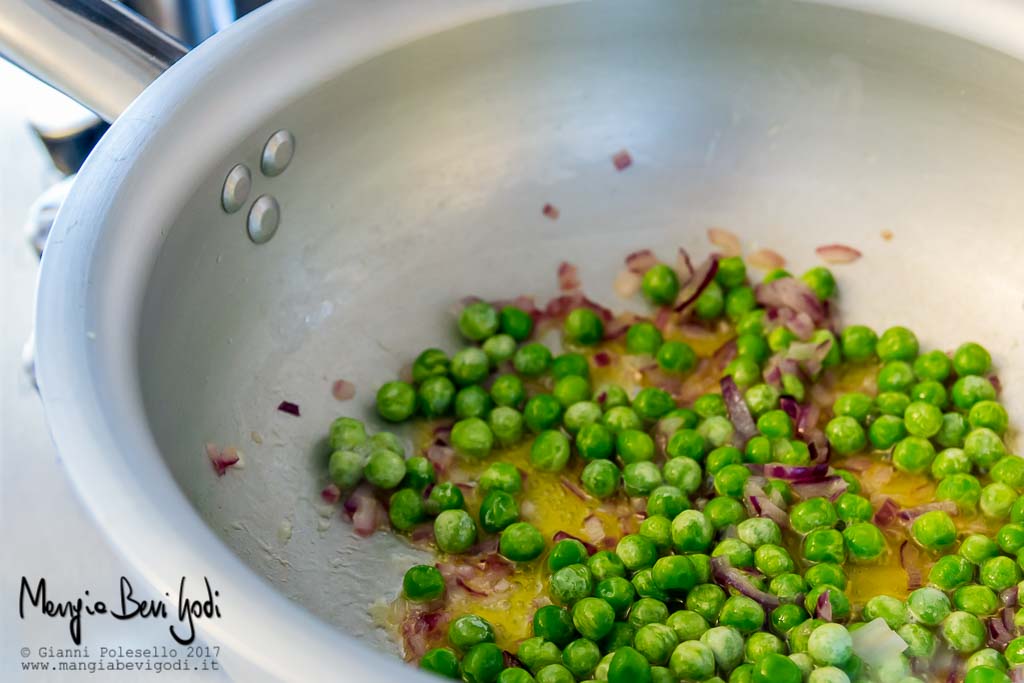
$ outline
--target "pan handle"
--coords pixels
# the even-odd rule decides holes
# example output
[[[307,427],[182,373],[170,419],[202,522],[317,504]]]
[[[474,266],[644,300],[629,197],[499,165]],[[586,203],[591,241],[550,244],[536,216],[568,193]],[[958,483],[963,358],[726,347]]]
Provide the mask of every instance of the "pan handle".
[[[0,53],[18,65],[89,108],[108,121],[112,121],[157,77],[187,52],[188,48],[115,0],[0,0]]]

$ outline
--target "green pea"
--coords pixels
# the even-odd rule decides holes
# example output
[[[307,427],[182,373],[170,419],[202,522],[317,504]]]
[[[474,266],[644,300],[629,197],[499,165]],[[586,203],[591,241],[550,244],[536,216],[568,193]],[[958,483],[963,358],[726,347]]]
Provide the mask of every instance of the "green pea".
[[[635,429],[625,429],[618,433],[616,441],[616,449],[623,462],[628,464],[649,461],[653,459],[655,454],[655,445],[653,439],[645,432]]]
[[[590,346],[597,344],[604,338],[604,325],[599,315],[589,308],[578,308],[573,310],[566,316],[563,326],[563,336],[568,343]]]
[[[800,279],[807,284],[819,299],[823,301],[833,296],[836,290],[836,283],[833,275],[827,268],[819,266],[810,269],[803,274]]]
[[[788,649],[783,641],[778,637],[773,634],[765,632],[758,632],[750,635],[744,646],[744,661],[751,663],[759,661],[765,656],[769,654],[785,654]]]
[[[538,434],[531,448],[530,457],[531,464],[537,469],[546,472],[561,472],[569,462],[571,451],[568,438],[561,432],[553,430],[547,430]]]
[[[811,634],[808,641],[808,654],[814,659],[817,664],[824,666],[844,666],[852,656],[852,639],[846,628],[842,624],[829,623],[818,626]]]
[[[456,422],[453,426],[450,437],[452,447],[461,455],[474,459],[483,459],[490,454],[494,441],[494,435],[486,422],[479,418],[473,417]]]
[[[928,438],[938,433],[942,425],[942,414],[939,408],[929,403],[921,401],[915,401],[908,406],[904,415],[904,421],[907,431],[912,435],[917,437]]]
[[[838,519],[834,505],[826,498],[818,497],[806,500],[792,507],[790,514],[790,520],[794,530],[801,534],[806,534],[816,529],[834,527]]]
[[[921,401],[932,405],[939,409],[944,408],[948,401],[947,391],[941,383],[936,381],[924,381],[918,383],[911,387],[910,394],[911,398],[915,401]]]
[[[460,419],[474,417],[483,418],[487,416],[492,407],[490,396],[487,391],[478,385],[472,385],[459,390],[455,397],[455,415]]]
[[[996,399],[996,391],[989,379],[975,375],[967,375],[959,378],[952,387],[951,394],[954,405],[962,410],[969,410],[976,402]]]
[[[846,544],[848,555],[853,562],[871,562],[880,558],[886,550],[885,540],[880,530],[870,522],[860,522],[849,525],[842,533]]]
[[[710,624],[718,621],[721,610],[727,598],[725,591],[715,584],[711,583],[702,583],[695,586],[688,594],[685,601],[686,609],[699,615]]]
[[[1010,683],[1011,679],[1001,670],[993,667],[985,666],[978,666],[968,671],[964,679],[964,683]]]
[[[509,335],[519,343],[529,338],[533,330],[533,319],[531,315],[520,308],[513,306],[504,306],[500,312],[500,331]]]
[[[440,512],[434,521],[434,532],[437,545],[443,552],[455,554],[464,552],[475,543],[477,535],[476,525],[468,513],[463,510],[450,509]]]
[[[650,664],[646,658],[632,647],[625,646],[616,650],[613,655],[608,669],[607,678],[608,683],[652,683],[651,668]]]
[[[606,601],[593,597],[588,597],[580,600],[572,608],[573,623],[580,635],[591,640],[600,640],[611,630],[615,620],[615,611]]]
[[[631,497],[646,496],[663,484],[661,472],[656,464],[649,462],[635,462],[626,465],[623,470],[623,484],[627,495]]]
[[[640,390],[633,400],[632,408],[640,418],[650,421],[655,421],[676,408],[675,403],[670,394],[661,388],[648,387]]]
[[[607,410],[602,419],[603,424],[615,434],[628,429],[634,429],[638,430],[643,427],[643,423],[639,416],[632,408],[625,406],[618,406]]]
[[[536,377],[548,370],[552,362],[552,353],[546,346],[537,342],[531,342],[520,347],[513,358],[513,366],[519,374],[529,377]]]
[[[631,354],[654,356],[662,346],[663,340],[660,330],[652,323],[645,321],[632,324],[627,330],[625,336],[627,352]]]
[[[580,475],[582,485],[587,492],[599,498],[606,498],[614,494],[618,488],[621,477],[618,467],[613,463],[607,460],[593,460],[586,465]]]
[[[405,574],[403,580],[403,596],[408,600],[416,602],[427,602],[443,596],[445,592],[445,581],[439,570],[429,565],[417,565],[410,568]]]
[[[549,394],[538,394],[527,401],[523,411],[524,422],[531,431],[537,433],[557,427],[562,417],[562,406],[556,398]]]
[[[756,418],[772,410],[777,409],[780,396],[779,390],[768,384],[760,383],[752,386],[746,390],[744,397],[750,411]]]
[[[718,469],[714,474],[714,486],[716,491],[719,495],[737,498],[742,497],[746,481],[751,477],[750,469],[741,464],[731,464]]]
[[[557,570],[550,578],[549,589],[552,596],[557,603],[570,606],[581,599],[590,595],[593,589],[592,578],[588,568],[582,564],[574,564]]]
[[[726,366],[724,374],[732,377],[739,387],[748,387],[761,380],[761,372],[760,367],[756,361],[749,357],[740,355]]]
[[[809,587],[809,581],[797,574],[794,573],[790,574],[783,574],[771,580],[769,591],[784,601],[794,601],[802,597]],[[827,566],[826,563],[809,568],[808,575],[813,570],[819,567]],[[819,582],[813,585],[819,585],[824,582]]]
[[[485,618],[472,614],[466,614],[451,621],[448,628],[448,641],[458,650],[466,651],[479,644],[486,643],[493,643],[495,639],[495,633],[492,625]]]
[[[859,362],[871,359],[875,354],[875,349],[878,339],[877,335],[871,328],[861,325],[853,325],[844,328],[840,336],[841,345],[843,356],[854,362]]]
[[[781,654],[773,653],[767,655],[754,665],[753,675],[752,679],[753,683],[801,683],[803,675],[799,667],[789,658]]]
[[[562,656],[563,665],[573,676],[575,680],[585,680],[593,673],[601,659],[601,651],[596,643],[583,637],[569,643],[563,651]]]
[[[755,517],[744,520],[737,525],[737,538],[754,549],[766,544],[780,545],[782,541],[781,530],[777,523],[767,518]]]
[[[792,572],[795,566],[789,552],[779,545],[771,544],[765,544],[758,547],[754,553],[754,565],[761,573],[770,578]]]
[[[456,395],[455,385],[445,376],[433,376],[425,379],[420,385],[417,391],[417,404],[421,413],[428,418],[434,418],[447,415],[451,411]]]
[[[848,580],[843,568],[838,564],[826,562],[808,568],[805,574],[804,578],[809,586],[814,587],[820,586],[826,584],[842,589],[846,588]]]
[[[424,502],[420,492],[410,488],[406,488],[397,491],[390,497],[388,511],[390,522],[395,529],[402,531],[409,530],[425,518],[425,511]]]
[[[589,401],[591,394],[589,382],[586,378],[574,375],[570,375],[561,379],[557,380],[552,390],[552,394],[564,408],[568,408],[580,402]]]
[[[632,571],[652,567],[658,555],[657,549],[650,540],[636,534],[628,534],[620,539],[616,547],[615,552],[622,561],[625,567]]]
[[[512,359],[517,347],[517,343],[510,335],[504,334],[499,334],[489,338],[482,344],[482,348],[492,365],[507,361]]]
[[[892,360],[885,363],[878,372],[877,381],[879,392],[896,392],[907,393],[916,381],[911,366],[903,360]]]
[[[708,622],[699,614],[690,610],[679,610],[671,614],[665,624],[672,628],[680,642],[698,639],[708,628]]]
[[[881,415],[871,422],[868,431],[868,438],[875,449],[882,450],[888,450],[908,435],[903,420],[899,417],[891,415]]]
[[[910,402],[909,396],[898,391],[882,391],[875,397],[875,405],[879,412],[884,415],[890,415],[901,418]]]
[[[970,426],[975,429],[980,428],[987,428],[999,435],[1003,434],[1006,430],[1008,425],[1008,416],[1006,410],[997,402],[990,400],[983,400],[974,404],[970,409],[968,419]]]
[[[736,323],[735,327],[738,335],[749,334],[764,335],[766,331],[765,326],[766,313],[765,309],[760,308],[756,308],[742,315]]]
[[[680,374],[689,372],[695,368],[698,360],[696,353],[688,344],[680,341],[667,341],[658,348],[656,355],[656,360],[660,368],[667,372]]]
[[[993,481],[1002,483],[1017,489],[1024,488],[1024,459],[1012,455],[1008,455],[998,460],[990,469],[989,474]]]
[[[671,436],[666,446],[666,452],[671,458],[686,457],[698,461],[703,459],[707,446],[703,436],[695,430],[691,429],[680,429]]]
[[[583,543],[575,539],[564,539],[557,542],[552,548],[549,554],[547,562],[549,570],[554,572],[564,567],[575,564],[582,564],[587,562],[589,555]]]
[[[641,654],[653,665],[661,665],[667,663],[679,641],[673,629],[665,624],[657,623],[651,623],[640,627],[636,632],[633,644],[636,650]]]
[[[937,500],[949,500],[955,502],[960,510],[967,512],[973,511],[977,506],[980,500],[982,492],[981,486],[976,478],[968,474],[952,474],[942,479],[936,489],[935,496]]]
[[[996,462],[1007,454],[1006,447],[999,435],[990,429],[983,427],[970,430],[966,437],[963,448],[968,457],[978,466],[986,469],[994,466]]]
[[[461,334],[470,341],[479,342],[497,333],[499,326],[499,315],[497,311],[491,304],[481,301],[469,304],[463,308],[458,321],[458,327]]]
[[[499,552],[509,559],[518,562],[530,561],[537,558],[544,551],[544,539],[540,532],[528,522],[516,522],[506,527],[501,534],[499,541]]]
[[[934,446],[926,439],[914,436],[909,436],[898,443],[893,450],[892,455],[893,465],[899,470],[911,473],[922,473],[928,470],[935,456]]]
[[[1008,485],[998,482],[993,482],[983,488],[979,502],[979,507],[983,515],[991,519],[1004,519],[1009,516],[1011,509],[1017,499],[1016,491]]]
[[[869,500],[861,496],[850,493],[844,493],[839,496],[834,505],[838,518],[849,525],[858,522],[867,522],[872,519],[874,512],[871,504]]]
[[[710,320],[721,316],[724,310],[724,293],[721,287],[716,281],[712,281],[699,296],[693,306],[693,310],[696,317],[702,320]]]
[[[400,422],[408,419],[414,414],[416,407],[416,391],[410,384],[396,380],[386,383],[379,388],[376,397],[376,405],[378,414],[384,419],[390,422]]]
[[[940,558],[930,570],[928,579],[930,583],[942,590],[951,591],[971,581],[974,576],[975,566],[965,558],[955,555],[947,555]]]
[[[928,550],[940,550],[950,546],[956,541],[956,527],[948,513],[941,510],[932,510],[917,517],[912,524],[911,532],[915,540]]]
[[[718,264],[718,269],[715,276],[715,281],[723,287],[727,289],[732,289],[742,286],[746,280],[746,266],[741,257],[737,256],[732,256],[719,259]]]
[[[658,548],[659,552],[671,547],[671,520],[667,517],[660,514],[650,514],[650,508],[648,509],[649,516],[641,522],[638,533],[652,542]]]
[[[520,378],[513,374],[504,374],[495,378],[490,390],[490,396],[493,402],[497,406],[505,406],[514,408],[518,408],[525,399],[525,389]]]
[[[658,587],[653,578],[653,570],[650,568],[644,568],[634,573],[631,582],[638,596],[642,598],[652,598],[659,602],[667,600],[669,596],[664,590]],[[638,626],[643,624],[636,624]]]
[[[868,600],[863,609],[863,620],[870,621],[880,618],[884,620],[889,627],[894,630],[898,629],[909,621],[910,613],[906,605],[899,599],[886,595],[877,595]]]
[[[689,508],[689,502],[681,489],[671,485],[660,485],[651,492],[648,498],[647,511],[648,516],[663,516],[669,519],[673,518],[682,511]]]
[[[1015,585],[1021,579],[1019,567],[1011,558],[1002,556],[991,558],[982,563],[979,572],[979,578],[982,584],[993,591],[1003,591]]]
[[[771,611],[769,618],[769,624],[774,631],[784,636],[793,628],[804,622],[808,617],[807,613],[802,606],[795,604],[783,604]]]
[[[497,683],[535,683],[534,677],[524,669],[518,668],[508,668],[501,671],[497,679]]]
[[[920,623],[930,627],[937,626],[947,617],[951,610],[950,601],[942,591],[929,587],[923,587],[911,592],[907,599],[907,606],[911,615]]]
[[[534,637],[524,640],[518,647],[517,656],[528,669],[535,672],[550,664],[561,662],[561,651],[557,645],[540,637]]]
[[[519,512],[517,503],[511,494],[498,490],[493,490],[486,495],[481,503],[479,516],[480,520],[480,526],[489,533],[496,533],[502,530],[519,519]]]
[[[809,613],[815,611],[818,599],[827,592],[829,601],[832,606],[833,618],[837,621],[841,621],[846,620],[850,613],[851,608],[849,600],[843,591],[835,586],[831,586],[827,584],[822,584],[811,589],[805,597],[804,606]]]
[[[362,454],[349,450],[339,450],[331,454],[328,465],[328,471],[330,480],[343,490],[348,490],[353,488],[362,480],[364,472],[365,458]]]
[[[575,442],[576,448],[581,457],[587,460],[609,459],[614,453],[614,439],[610,431],[601,424],[591,423],[582,426],[576,434]]]
[[[1018,554],[1024,547],[1024,525],[1017,523],[1009,523],[1000,528],[996,536],[997,543],[1000,549],[1007,554],[1014,555]]]
[[[977,667],[987,666],[995,669],[999,671],[1005,671],[1007,667],[1006,661],[1002,654],[993,648],[986,648],[976,652],[969,657],[965,664],[965,668],[969,671]]]
[[[398,486],[406,474],[405,460],[401,456],[389,450],[380,449],[373,452],[367,461],[364,471],[365,478],[372,484],[382,489],[392,489]]]
[[[599,581],[594,590],[594,596],[604,600],[614,608],[617,617],[624,617],[637,597],[636,591],[632,583],[623,577],[617,576],[612,576]]]
[[[846,550],[842,534],[838,531],[833,529],[817,529],[807,534],[803,541],[803,553],[806,560],[810,562],[828,562],[843,563],[846,558]]]
[[[470,347],[458,351],[452,358],[450,366],[450,374],[457,385],[464,386],[480,383],[486,378],[490,371],[490,360],[482,349],[475,347]]]
[[[448,648],[435,648],[426,652],[421,659],[419,664],[420,668],[443,677],[452,679],[461,680],[461,668],[460,663],[454,651]]]
[[[587,563],[592,575],[596,581],[602,581],[605,579],[613,577],[624,577],[626,573],[626,569],[620,558],[614,553],[610,551],[599,551],[590,557]]]
[[[828,368],[838,365],[842,360],[842,356],[839,343],[832,332],[826,329],[819,329],[812,334],[809,342],[817,347],[827,349],[825,358],[822,361],[822,368]]]
[[[900,326],[894,326],[884,331],[876,345],[876,351],[880,359],[884,362],[893,361],[912,361],[918,355],[919,343],[915,334],[907,328]]]
[[[791,344],[799,338],[792,331],[785,327],[779,326],[769,332],[767,339],[770,350],[777,353],[788,349]]]
[[[687,641],[679,644],[670,656],[669,667],[674,675],[678,678],[685,680],[701,681],[713,675],[715,668],[715,660],[713,652],[710,647],[699,641]]]
[[[464,497],[460,489],[453,482],[442,482],[434,487],[431,491],[425,503],[425,509],[427,513],[435,516],[446,510],[461,510],[464,506]]]
[[[772,410],[762,415],[757,421],[757,428],[760,433],[770,438],[789,438],[793,436],[793,428],[792,421],[788,415],[782,410]]]
[[[730,626],[745,634],[751,633],[761,628],[765,620],[765,614],[763,608],[755,601],[745,596],[735,595],[726,600],[719,615],[719,625]]]
[[[584,355],[578,353],[571,352],[564,353],[554,358],[551,364],[551,374],[554,379],[558,380],[568,376],[577,376],[585,378],[589,378],[589,363]]]
[[[865,448],[867,439],[863,428],[853,416],[838,416],[829,421],[825,429],[826,436],[833,449],[838,453],[843,455],[855,453]]]
[[[1016,666],[1024,663],[1024,637],[1014,638],[1006,647],[1005,654],[1007,663],[1012,666]]]
[[[942,623],[941,632],[949,648],[954,652],[961,655],[968,655],[983,647],[986,639],[986,628],[977,616],[963,611],[954,611]]]
[[[672,540],[674,548],[680,553],[691,552],[706,552],[710,547],[714,532],[714,528],[708,518],[698,510],[685,510],[675,517],[672,523]]]
[[[495,683],[504,665],[504,657],[501,649],[491,642],[478,644],[470,648],[463,657],[462,664],[463,679],[468,683]]]
[[[744,647],[744,639],[736,629],[728,626],[720,626],[709,629],[701,636],[700,641],[711,649],[719,670],[723,672],[732,670],[743,661]]]
[[[970,473],[973,464],[961,448],[946,448],[938,453],[935,457],[931,465],[931,473],[934,479],[940,480],[951,475]]]
[[[982,375],[988,371],[991,366],[991,356],[985,348],[974,342],[967,342],[958,347],[952,358],[952,365],[958,376]]]
[[[974,564],[981,565],[987,560],[998,556],[1000,552],[1000,547],[993,539],[981,534],[972,534],[962,539],[958,553]]]
[[[719,530],[738,523],[747,517],[744,505],[735,499],[724,497],[714,497],[705,505],[704,514],[715,529]]]
[[[663,306],[672,304],[678,295],[680,284],[676,272],[670,267],[664,264],[656,264],[645,272],[642,279],[642,290],[645,298],[653,305],[659,305]]]
[[[943,352],[936,350],[922,354],[914,360],[913,367],[915,374],[920,380],[925,381],[945,382],[952,370],[952,363],[948,356]]]

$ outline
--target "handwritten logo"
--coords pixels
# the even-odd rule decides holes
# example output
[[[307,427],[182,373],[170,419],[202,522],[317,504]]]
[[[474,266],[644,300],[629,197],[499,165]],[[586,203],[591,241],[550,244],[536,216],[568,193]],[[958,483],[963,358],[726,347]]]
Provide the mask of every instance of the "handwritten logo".
[[[167,604],[161,600],[148,600],[136,598],[130,581],[124,575],[120,578],[118,602],[112,607],[102,600],[93,599],[88,589],[76,600],[54,601],[48,596],[46,578],[39,578],[34,590],[26,576],[22,576],[19,601],[19,614],[22,619],[26,619],[26,606],[37,608],[41,614],[48,617],[68,619],[69,632],[74,643],[81,644],[82,616],[109,616],[119,620],[144,619],[171,619]],[[191,597],[186,593],[186,577],[181,577],[177,598],[176,623],[169,625],[169,632],[176,642],[182,645],[190,645],[196,637],[195,621],[199,619],[221,618],[221,611],[215,600],[221,594],[212,588],[208,579],[203,577],[205,591],[199,598]],[[170,598],[170,594],[165,592],[165,597]]]

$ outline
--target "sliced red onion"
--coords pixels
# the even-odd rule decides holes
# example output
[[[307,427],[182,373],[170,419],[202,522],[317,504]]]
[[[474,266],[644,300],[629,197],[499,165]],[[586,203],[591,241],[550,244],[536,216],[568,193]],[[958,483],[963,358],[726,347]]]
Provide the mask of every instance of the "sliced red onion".
[[[1024,666],[1019,665],[1013,668],[1010,673],[1011,677],[1012,683],[1024,683]]]
[[[774,308],[788,308],[797,314],[806,313],[815,324],[825,321],[827,315],[821,302],[807,284],[796,278],[789,277],[776,280],[769,283],[758,284],[755,289],[755,295],[757,300],[762,306]]]
[[[879,526],[887,526],[897,519],[900,508],[898,504],[893,499],[886,497],[873,516],[874,523]]]
[[[688,282],[692,277],[694,273],[694,268],[688,252],[682,247],[678,249],[675,269],[680,282]]]
[[[738,236],[731,232],[721,228],[714,227],[707,230],[707,235],[710,242],[721,249],[724,256],[728,257],[739,256],[741,253],[741,245]]]
[[[798,436],[804,437],[817,426],[818,421],[820,414],[820,409],[815,403],[810,403],[802,410],[800,415],[795,424],[795,429]]]
[[[613,288],[616,294],[623,298],[627,298],[631,297],[639,291],[642,285],[642,276],[628,269],[623,269],[616,277],[613,283]]]
[[[560,217],[560,212],[558,208],[550,203],[545,203],[542,209],[542,215],[552,220],[556,220]]]
[[[811,482],[820,482],[826,479],[828,472],[828,463],[822,463],[806,466],[785,465],[777,463],[769,463],[764,466],[764,473],[766,477],[786,480],[792,482],[806,483]]]
[[[278,411],[283,412],[298,417],[300,416],[300,409],[298,404],[288,401],[282,401],[277,408]]]
[[[506,650],[502,650],[504,668],[508,669],[511,668],[516,668],[525,669],[526,667],[518,657]]]
[[[335,381],[332,387],[332,394],[337,401],[346,401],[355,397],[356,393],[356,387],[353,383],[343,379],[340,379]]]
[[[206,443],[205,449],[213,467],[218,476],[223,476],[228,469],[238,464],[240,460],[240,456],[236,448],[232,447],[221,448],[212,443]]]
[[[759,482],[756,481],[756,477],[750,477],[747,481],[744,488],[744,497],[749,511],[755,516],[768,518],[774,521],[782,528],[790,528],[789,517],[784,508],[766,494]]]
[[[373,494],[372,486],[364,482],[352,492],[345,504],[346,511],[350,511],[354,531],[359,535],[366,537],[374,533],[383,517],[383,507]]]
[[[742,594],[754,600],[766,608],[773,608],[779,606],[780,602],[778,597],[757,588],[746,574],[742,571],[733,567],[727,557],[723,555],[711,558],[711,566],[713,578],[720,586],[734,588]]]
[[[598,544],[605,540],[606,534],[603,523],[600,518],[595,515],[590,515],[583,521],[583,530],[592,543]]]
[[[855,261],[862,256],[861,252],[851,247],[841,244],[831,244],[818,247],[815,251],[822,260],[829,264],[843,264]]]
[[[1013,586],[1000,592],[1000,599],[1003,605],[1007,607],[1017,607],[1019,599],[1019,588],[1018,584]]]
[[[905,508],[897,512],[897,516],[904,521],[912,521],[921,515],[931,511],[943,511],[954,516],[959,514],[959,510],[956,504],[951,501],[946,500],[942,501],[937,501],[910,508]]]
[[[438,425],[434,428],[433,433],[435,439],[435,443],[439,445],[450,445],[450,437],[452,428],[452,424],[448,423]]]
[[[648,249],[644,249],[630,253],[625,260],[625,264],[628,270],[636,274],[641,275],[645,274],[648,269],[658,264],[658,260],[654,253]]]
[[[560,479],[560,485],[582,501],[589,501],[593,499],[589,494],[585,492],[582,488],[565,476],[561,476]]]
[[[811,464],[816,466],[830,463],[831,453],[829,444],[827,440],[821,432],[816,431],[808,434],[807,444],[810,455],[810,460]]]
[[[854,456],[842,460],[841,467],[852,472],[863,472],[872,466],[874,461],[868,456]]]
[[[556,543],[562,540],[570,539],[571,540],[575,540],[583,544],[589,554],[592,555],[597,552],[597,548],[592,544],[584,540],[565,531],[560,530],[553,535],[553,542]]]
[[[594,362],[597,367],[607,367],[611,364],[613,359],[611,354],[606,351],[600,351],[594,354],[593,359]]]
[[[734,436],[737,440],[737,445],[741,448],[745,446],[748,440],[757,434],[757,428],[749,409],[732,375],[726,375],[720,381],[721,392],[729,414],[729,418],[735,428]]]
[[[869,622],[862,627],[851,633],[853,652],[871,667],[878,667],[898,656],[908,647],[907,643],[879,617]]]
[[[606,322],[611,321],[614,317],[613,313],[605,307],[591,300],[579,292],[575,292],[557,297],[549,302],[545,308],[544,315],[550,318],[560,318],[577,308],[589,308],[599,315]]]
[[[712,255],[694,272],[691,278],[682,289],[673,310],[681,312],[696,301],[713,280],[718,270],[718,255]]]
[[[989,646],[1001,651],[1005,650],[1010,641],[1014,639],[1014,633],[1012,628],[1008,628],[1003,619],[1002,614],[998,614],[985,620],[988,633],[987,643]]]
[[[751,266],[764,271],[771,271],[771,270],[784,267],[786,262],[784,258],[776,252],[770,249],[763,248],[753,252],[746,258],[746,262]]]
[[[923,585],[923,570],[921,566],[920,552],[916,545],[908,541],[903,541],[900,548],[900,557],[901,565],[907,574],[908,580],[908,590],[915,590]]]
[[[626,149],[622,149],[614,154],[612,157],[613,164],[616,170],[623,171],[632,165],[633,161],[631,155]]]
[[[794,492],[803,499],[822,497],[834,502],[843,493],[847,491],[848,487],[846,480],[838,476],[830,476],[820,481],[808,482],[794,482],[791,486]]]
[[[830,623],[833,619],[833,608],[830,595],[831,591],[830,589],[825,589],[818,597],[815,608],[815,614],[818,618]]]
[[[559,264],[557,274],[559,287],[561,291],[569,292],[574,291],[579,289],[581,285],[578,274],[578,270],[576,266],[568,262],[564,261]]]
[[[634,512],[643,516],[646,517],[647,509],[647,498],[639,496],[630,498],[630,505]]]
[[[654,320],[654,324],[660,331],[665,331],[671,321],[672,316],[674,312],[670,307],[664,307],[660,308]]]
[[[427,449],[425,456],[434,466],[439,473],[445,473],[454,461],[456,457],[456,452],[450,446],[442,445],[435,443]]]
[[[997,396],[1002,393],[1002,387],[1001,382],[998,376],[993,374],[988,377],[989,382],[991,383],[996,392]]]
[[[786,352],[787,358],[797,362],[799,366],[809,377],[814,377],[820,372],[824,360],[827,356],[832,346],[832,339],[828,338],[820,342],[792,342]]]
[[[405,660],[412,660],[419,659],[428,650],[431,639],[443,629],[449,618],[446,612],[441,610],[427,612],[417,611],[410,611],[403,620],[400,628],[402,635]]]
[[[341,492],[338,486],[332,483],[325,487],[321,492],[321,497],[324,502],[330,505],[336,504],[340,500]]]
[[[617,316],[605,325],[604,340],[616,339],[625,335],[631,325],[640,318],[631,313],[625,313]]]
[[[434,542],[434,526],[432,522],[424,522],[414,527],[410,533],[410,539],[414,542]]]

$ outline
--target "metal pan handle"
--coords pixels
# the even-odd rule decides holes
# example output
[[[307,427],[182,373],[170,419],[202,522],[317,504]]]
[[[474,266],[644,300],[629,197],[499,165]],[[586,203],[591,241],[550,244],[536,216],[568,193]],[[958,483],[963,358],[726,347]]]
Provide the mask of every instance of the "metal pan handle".
[[[157,77],[188,51],[186,46],[114,0],[0,0],[0,53],[18,65],[94,111],[108,121],[112,121]]]

